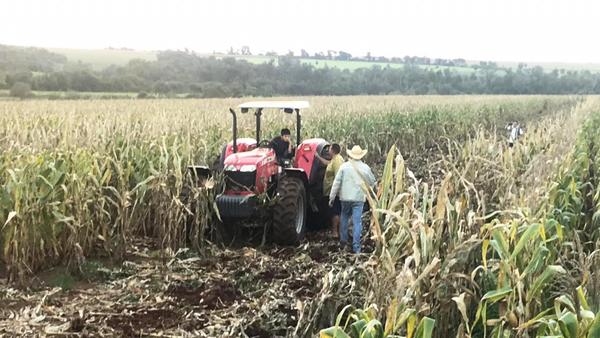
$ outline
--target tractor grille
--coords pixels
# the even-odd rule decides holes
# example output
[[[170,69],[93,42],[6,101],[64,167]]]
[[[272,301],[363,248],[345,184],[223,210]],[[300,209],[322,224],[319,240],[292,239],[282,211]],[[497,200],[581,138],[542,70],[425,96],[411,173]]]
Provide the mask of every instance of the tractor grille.
[[[249,190],[251,191],[254,189],[256,180],[256,171],[249,172],[229,171],[224,172],[226,188],[229,189],[239,191],[245,191]]]

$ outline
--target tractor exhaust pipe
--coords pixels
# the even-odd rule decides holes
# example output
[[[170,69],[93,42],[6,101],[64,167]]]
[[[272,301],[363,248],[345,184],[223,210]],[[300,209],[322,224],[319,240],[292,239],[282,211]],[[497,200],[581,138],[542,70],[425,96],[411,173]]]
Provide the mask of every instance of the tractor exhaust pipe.
[[[300,146],[301,142],[301,117],[300,110],[296,108],[295,110],[296,114],[296,138],[297,148]]]
[[[237,153],[238,150],[237,145],[237,117],[235,111],[231,108],[229,108],[230,113],[232,114],[233,124],[233,131],[232,129],[233,135],[233,153]]]
[[[255,112],[256,120],[256,141],[259,142],[260,142],[261,123],[262,108],[258,108]]]

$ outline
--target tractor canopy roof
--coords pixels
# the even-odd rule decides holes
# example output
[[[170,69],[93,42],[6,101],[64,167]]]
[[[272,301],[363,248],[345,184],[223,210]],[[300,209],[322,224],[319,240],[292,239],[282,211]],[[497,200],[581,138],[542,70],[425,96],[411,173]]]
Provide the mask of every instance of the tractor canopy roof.
[[[246,112],[250,109],[262,109],[266,108],[277,109],[283,109],[287,113],[292,113],[296,109],[304,109],[309,107],[309,101],[252,101],[250,102],[242,103],[237,107],[242,109],[242,112]]]

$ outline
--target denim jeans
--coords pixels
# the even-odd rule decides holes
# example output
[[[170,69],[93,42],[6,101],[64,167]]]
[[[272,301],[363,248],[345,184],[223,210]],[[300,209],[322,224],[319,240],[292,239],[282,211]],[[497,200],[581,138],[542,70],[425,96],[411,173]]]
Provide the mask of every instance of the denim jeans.
[[[341,201],[340,230],[340,242],[344,243],[344,244],[348,242],[348,229],[349,221],[352,220],[353,226],[353,235],[352,248],[355,253],[360,253],[361,247],[361,240],[362,222],[361,218],[364,206],[364,202],[346,201]]]

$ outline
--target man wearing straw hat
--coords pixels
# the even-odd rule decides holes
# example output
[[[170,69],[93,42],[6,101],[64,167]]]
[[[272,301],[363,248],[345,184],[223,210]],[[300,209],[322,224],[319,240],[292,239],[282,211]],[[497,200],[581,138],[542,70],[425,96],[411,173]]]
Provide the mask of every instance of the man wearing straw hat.
[[[372,171],[368,165],[361,161],[368,151],[363,149],[356,144],[351,150],[347,150],[349,160],[342,165],[335,177],[329,198],[330,207],[334,202],[337,195],[341,202],[340,243],[345,246],[348,241],[348,223],[352,219],[353,227],[353,235],[352,248],[355,253],[360,253],[361,247],[360,239],[361,241],[362,222],[361,218],[368,189],[374,187],[376,181]]]

